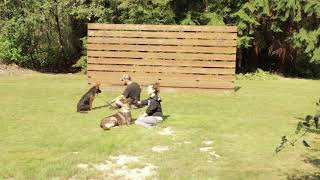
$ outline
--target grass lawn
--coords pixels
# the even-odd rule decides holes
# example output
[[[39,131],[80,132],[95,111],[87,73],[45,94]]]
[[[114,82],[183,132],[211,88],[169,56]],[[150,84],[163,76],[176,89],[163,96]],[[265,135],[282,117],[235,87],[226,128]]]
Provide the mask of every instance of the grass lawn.
[[[67,179],[72,177],[80,179],[102,179],[101,172],[92,169],[84,170],[76,166],[81,163],[91,164],[103,162],[113,156],[124,154],[141,157],[140,163],[131,164],[132,168],[141,166],[145,163],[151,163],[156,166],[156,174],[151,179],[260,179],[291,179],[308,177],[316,179],[320,177],[320,141],[319,134],[307,134],[305,139],[309,141],[312,147],[305,149],[300,142],[294,147],[289,146],[275,156],[274,149],[280,142],[281,136],[286,135],[292,137],[299,118],[303,118],[308,114],[313,114],[315,110],[314,102],[320,97],[320,81],[312,80],[286,79],[263,81],[237,81],[236,85],[242,87],[235,94],[227,95],[222,94],[218,95],[179,94],[161,93],[164,114],[168,116],[166,120],[153,129],[146,129],[133,125],[129,127],[125,126],[107,131],[102,131],[99,126],[100,120],[116,111],[104,108],[100,108],[86,114],[76,113],[76,105],[79,99],[88,88],[86,79],[84,75],[64,75],[30,74],[23,76],[0,76],[0,105],[2,109],[0,116],[0,179]],[[97,96],[94,102],[95,107],[104,105],[106,101],[115,97],[121,92],[104,92]],[[202,143],[207,140],[213,140],[213,150],[222,157],[211,159],[208,152],[200,152],[198,148],[208,146]],[[160,136],[157,131],[170,126],[175,131],[175,136]],[[153,152],[151,148],[157,145],[168,146],[169,150],[162,153]],[[133,111],[134,118],[143,113],[143,109]],[[144,88],[142,97],[146,97],[146,92]]]

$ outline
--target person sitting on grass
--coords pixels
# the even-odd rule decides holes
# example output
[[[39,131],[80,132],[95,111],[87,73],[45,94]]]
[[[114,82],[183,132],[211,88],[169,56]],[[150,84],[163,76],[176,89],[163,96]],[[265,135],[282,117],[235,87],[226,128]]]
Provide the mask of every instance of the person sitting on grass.
[[[145,113],[141,116],[134,122],[136,123],[134,124],[143,126],[146,128],[152,128],[150,127],[162,121],[163,119],[163,115],[161,105],[161,99],[159,95],[160,84],[157,82],[156,83],[149,85],[147,89],[147,92],[150,97],[147,99],[140,102],[140,100],[138,103],[140,107],[147,105],[148,106]]]
[[[133,108],[137,108],[136,104],[139,100],[140,102],[140,97],[141,89],[139,84],[135,82],[133,82],[131,78],[128,74],[124,74],[120,80],[123,81],[125,86],[127,86],[122,94],[112,101],[110,105],[111,105],[111,108],[117,109],[121,107],[122,106],[122,102],[119,100],[125,98],[127,99],[129,98],[133,99],[133,103],[132,104]]]

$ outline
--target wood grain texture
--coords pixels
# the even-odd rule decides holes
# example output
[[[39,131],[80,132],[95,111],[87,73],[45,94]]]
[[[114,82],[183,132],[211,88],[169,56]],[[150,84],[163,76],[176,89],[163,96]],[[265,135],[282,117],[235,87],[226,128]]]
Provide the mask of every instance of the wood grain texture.
[[[230,89],[217,89],[211,88],[213,89],[197,88],[188,88],[170,87],[161,87],[161,94],[168,93],[176,93],[193,94],[197,93],[198,94],[234,94],[234,88]],[[111,91],[122,92],[125,88],[125,86],[123,85],[115,85],[103,84],[99,87],[104,91]],[[146,91],[147,86],[142,86],[143,91]],[[89,81],[88,85],[91,86],[91,84]]]
[[[139,81],[136,79],[149,79],[160,80],[166,78],[174,79],[183,81],[184,80],[214,81],[228,81],[232,82],[236,80],[234,75],[203,75],[189,74],[169,73],[155,73],[135,72],[115,72],[95,71],[88,71],[87,74],[88,78],[95,77],[103,78],[104,77],[111,77],[115,79],[120,80],[120,79],[124,73],[130,75],[134,82],[135,81]]]
[[[162,52],[192,52],[196,53],[200,52],[205,53],[216,53],[220,54],[222,53],[231,54],[235,54],[236,52],[236,48],[232,47],[209,47],[189,46],[174,46],[154,45],[129,45],[123,44],[125,45],[119,44],[88,44],[87,47],[88,50],[95,50],[95,51],[99,50],[108,51],[106,50],[123,51],[141,51]]]
[[[235,69],[237,38],[237,27],[231,26],[187,26],[165,25],[144,25],[122,24],[106,24],[88,23],[87,64],[87,72],[89,83],[100,81],[103,85],[115,87],[121,87],[122,83],[119,78],[125,73],[130,75],[135,81],[144,86],[156,81],[160,82],[161,87],[173,90],[174,92],[207,93],[218,91],[233,91],[235,78]]]
[[[91,50],[87,51],[87,56],[90,57],[111,57],[132,58],[146,58],[167,59],[175,59],[196,60],[220,60],[235,61],[236,59],[236,55],[234,54],[209,54],[181,53],[166,53],[158,52],[160,53],[148,52],[122,52],[102,51],[94,51]]]
[[[234,84],[230,82],[218,82],[214,81],[210,82],[203,82],[189,81],[185,81],[165,80],[166,81],[158,80],[151,80],[139,79],[139,81],[136,81],[141,85],[146,86],[151,84],[155,82],[159,82],[162,88],[163,87],[179,87],[190,88],[194,87],[201,88],[209,88],[226,89],[230,89],[234,88]],[[117,79],[112,78],[108,77],[103,77],[105,78],[89,78],[89,82],[91,83],[98,82],[104,83],[112,85],[123,85],[123,82],[122,82]]]
[[[235,26],[194,26],[174,25],[153,25],[123,24],[107,24],[93,23],[89,23],[88,25],[88,29],[91,30],[95,29],[112,30],[125,30],[146,31],[185,31],[190,32],[194,31],[199,32],[237,32],[237,27]]]
[[[175,67],[155,66],[133,66],[113,65],[102,65],[92,64],[87,67],[87,70],[92,71],[103,71],[107,70],[108,71],[127,72],[131,72],[135,71],[140,72],[152,72],[173,73],[185,73],[192,74],[196,73],[201,74],[235,74],[235,69],[217,68],[203,68],[183,67]]]
[[[209,40],[181,39],[166,39],[152,38],[154,39],[148,38],[150,39],[144,38],[120,38],[100,37],[88,37],[88,44],[132,44],[137,45],[141,44],[154,45],[175,45],[196,46],[209,46],[226,47],[224,46],[231,47],[229,46],[235,47],[237,44],[236,40]]]
[[[87,61],[89,65],[90,64],[95,64],[124,65],[148,65],[169,66],[180,66],[201,67],[218,67],[233,68],[235,67],[235,63],[231,61],[203,61],[183,60],[163,60],[151,59],[147,60],[143,59],[132,59],[124,58],[126,59],[114,58],[100,58],[89,57]]]
[[[131,31],[110,31],[96,30],[92,30],[88,32],[88,36],[95,37],[126,37],[153,38],[164,38],[166,39],[171,38],[176,39],[180,38],[187,39],[237,39],[237,34],[235,33],[219,33],[205,32],[207,33],[199,32],[151,32]]]

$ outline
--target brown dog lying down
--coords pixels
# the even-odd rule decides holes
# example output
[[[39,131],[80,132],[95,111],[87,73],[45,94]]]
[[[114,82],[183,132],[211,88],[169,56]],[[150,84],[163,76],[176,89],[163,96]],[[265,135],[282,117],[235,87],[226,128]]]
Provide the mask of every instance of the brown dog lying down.
[[[123,98],[119,100],[122,103],[121,108],[119,112],[110,116],[106,117],[101,120],[100,127],[105,130],[111,130],[109,129],[116,126],[120,126],[126,124],[126,125],[130,125],[132,120],[131,111],[131,106],[133,102],[133,99],[129,98],[127,99]]]
[[[99,87],[100,86],[100,82],[98,82],[89,89],[87,93],[82,96],[77,105],[77,112],[89,111],[92,110],[92,104],[96,94],[102,93]]]

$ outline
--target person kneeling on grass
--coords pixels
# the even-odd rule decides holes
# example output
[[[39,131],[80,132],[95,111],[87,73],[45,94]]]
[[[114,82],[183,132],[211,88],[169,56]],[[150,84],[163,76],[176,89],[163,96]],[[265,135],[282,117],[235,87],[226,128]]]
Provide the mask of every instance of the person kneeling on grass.
[[[127,86],[122,94],[113,100],[109,103],[108,103],[111,107],[113,109],[117,109],[121,108],[123,104],[122,105],[121,99],[126,98],[126,99],[130,98],[133,99],[132,107],[134,108],[138,108],[137,107],[136,105],[139,100],[140,102],[140,97],[141,89],[139,84],[135,82],[133,82],[131,78],[128,74],[124,74],[120,80],[123,81],[124,85]]]
[[[141,125],[145,127],[146,128],[152,128],[150,127],[162,121],[163,119],[163,115],[161,105],[161,100],[159,95],[159,91],[160,87],[158,82],[155,83],[150,85],[149,85],[147,89],[147,92],[150,97],[147,99],[140,102],[139,100],[138,104],[141,106],[145,106],[146,105],[148,106],[145,113],[136,120],[135,123],[137,125]]]

